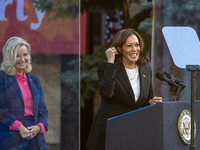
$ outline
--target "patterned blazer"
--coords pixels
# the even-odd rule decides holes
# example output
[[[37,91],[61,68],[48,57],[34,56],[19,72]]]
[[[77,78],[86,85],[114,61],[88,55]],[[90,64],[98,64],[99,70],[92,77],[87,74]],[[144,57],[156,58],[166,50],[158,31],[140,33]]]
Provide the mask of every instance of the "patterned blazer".
[[[11,137],[16,135],[16,131],[11,131],[10,132],[9,127],[16,119],[22,122],[24,121],[24,104],[22,94],[19,86],[15,76],[6,75],[3,71],[0,71],[0,149],[2,145],[6,145],[6,143],[11,145],[15,140],[17,138]],[[33,102],[34,122],[35,124],[39,123],[43,123],[47,132],[48,128],[47,120],[48,118],[48,110],[47,110],[43,95],[43,91],[40,83],[39,78],[29,73],[26,74],[26,75],[32,95]],[[45,141],[44,140],[44,135],[42,134],[38,134],[37,138],[38,140],[39,146],[44,149],[43,146]]]

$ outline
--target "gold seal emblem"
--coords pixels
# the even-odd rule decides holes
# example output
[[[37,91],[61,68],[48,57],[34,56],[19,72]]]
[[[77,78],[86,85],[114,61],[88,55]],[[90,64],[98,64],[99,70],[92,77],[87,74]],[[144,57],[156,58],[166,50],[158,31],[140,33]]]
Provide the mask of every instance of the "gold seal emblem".
[[[184,144],[189,145],[191,144],[191,112],[188,110],[184,110],[179,114],[178,123],[178,130],[179,136],[181,140]],[[196,135],[196,123],[194,120],[194,138]]]

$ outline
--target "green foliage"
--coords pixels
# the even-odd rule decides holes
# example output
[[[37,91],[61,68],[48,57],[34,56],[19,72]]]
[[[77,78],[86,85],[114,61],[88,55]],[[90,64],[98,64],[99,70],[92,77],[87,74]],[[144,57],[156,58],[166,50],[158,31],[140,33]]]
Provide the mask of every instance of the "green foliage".
[[[80,76],[80,96],[81,100],[80,101],[81,107],[84,107],[85,101],[94,98],[95,94],[99,89],[99,85],[97,72],[97,68],[100,63],[107,60],[106,59],[105,50],[110,46],[110,42],[100,48],[98,51],[90,55],[82,55],[81,58],[81,64],[80,62],[81,67]],[[145,22],[146,20],[144,19],[148,18],[151,18],[151,14],[152,10],[150,6],[153,4],[148,2],[148,6],[144,4],[144,8],[143,11],[130,20],[129,21],[129,22],[125,28],[132,28],[138,32],[143,38],[145,44],[144,51],[144,55],[145,57],[146,52],[150,52],[151,48],[151,22],[148,26],[148,28],[142,28],[138,29],[139,26],[141,26],[140,22]],[[75,92],[73,91],[78,89],[75,88],[79,81],[74,79],[75,82],[71,81],[69,77],[71,76],[74,77],[74,72],[78,71],[76,67],[74,71],[68,71],[65,73],[60,76],[62,76],[61,80],[63,81],[68,85],[72,86],[71,91],[71,92]],[[79,60],[75,60],[75,61],[70,62],[72,66],[77,64]]]
[[[84,107],[85,101],[85,100],[89,100],[94,97],[95,94],[99,86],[98,79],[97,70],[98,64],[106,60],[105,51],[110,45],[111,44],[107,44],[100,48],[97,52],[92,54],[93,55],[82,55],[81,61],[80,65],[79,63],[79,59],[76,59],[71,61],[66,65],[75,66],[74,69],[74,70],[67,71],[60,76],[61,81],[63,81],[66,85],[71,87],[70,90],[70,92],[74,93],[77,97],[78,98],[77,88],[79,84],[79,79],[80,81],[80,90],[81,98],[80,103],[81,107]],[[79,77],[79,64],[80,66],[81,69],[80,74],[80,79]]]
[[[59,18],[63,18],[61,19],[68,18],[75,19],[77,15],[79,12],[79,0],[64,0],[66,1],[60,0],[56,0],[52,1],[48,0],[39,0],[41,1],[36,0],[32,0],[32,1],[34,4],[34,8],[38,8],[37,9],[42,11],[42,12],[46,11],[47,13],[48,20],[55,20]]]
[[[99,49],[99,50],[91,55],[82,55],[80,63],[78,58],[66,64],[75,68],[73,70],[69,70],[61,74],[60,78],[63,83],[70,87],[70,92],[75,94],[77,99],[79,98],[78,89],[80,82],[80,89],[81,107],[84,107],[85,101],[94,98],[96,92],[99,88],[99,85],[97,72],[97,68],[100,63],[106,60],[105,50],[110,46],[110,42]],[[42,11],[42,12],[46,11],[49,18],[49,20],[55,20],[59,18],[75,18],[78,12],[79,5],[78,0],[39,0],[41,1],[36,0],[32,0],[34,7]],[[125,28],[132,28],[135,30],[143,37],[145,45],[144,50],[144,56],[146,51],[150,51],[151,47],[151,24],[148,18],[151,18],[151,3],[148,3],[148,5],[144,5],[143,11],[127,22]],[[81,0],[81,10],[89,10],[95,12],[110,12],[114,13],[118,10],[120,10],[124,7],[128,6],[132,3],[139,3],[139,0],[129,0],[127,5],[127,0]],[[81,70],[79,70],[79,64],[80,66]],[[53,12],[53,17],[52,15]]]
[[[144,3],[141,5],[142,9],[143,10],[141,14],[142,14],[144,20],[140,22],[139,26],[138,27],[139,30],[147,31],[145,32],[150,35],[152,34],[152,2],[148,2],[150,3]],[[145,16],[144,14],[145,12]]]
[[[65,85],[70,87],[70,90],[76,98],[77,100],[79,97],[79,90],[76,88],[79,87],[79,59],[75,59],[71,61],[66,65],[72,66],[73,68],[73,70],[69,70],[65,72],[60,75],[60,80],[64,82],[62,83],[65,83]]]
[[[168,4],[164,9],[165,12],[167,12],[166,19],[171,21],[170,25],[175,24],[180,25],[178,24],[187,25],[192,25],[199,24],[200,20],[199,14],[200,10],[200,1],[198,0],[177,0]],[[191,17],[192,16],[194,17]]]
[[[152,26],[152,2],[148,2],[150,3],[144,3],[141,5],[142,11],[136,15],[131,19],[129,21],[127,24],[126,28],[131,28],[135,30],[140,34],[144,41],[144,47],[143,54],[145,58],[146,54],[146,53],[150,53],[151,49],[151,42]]]
[[[81,10],[89,10],[95,12],[100,12],[105,13],[107,12],[112,13],[116,13],[117,10],[121,10],[123,7],[124,3],[127,3],[127,0],[81,0]],[[130,0],[128,1],[129,5],[131,3],[138,3],[141,1],[139,0]]]
[[[141,22],[138,28],[140,30],[145,30],[150,36],[152,33],[152,18],[146,18],[145,20]]]
[[[40,1],[36,0],[32,0],[32,1],[34,4],[34,8],[36,8],[41,11],[44,12],[45,11],[49,12],[52,11],[52,1],[46,0],[42,0]]]
[[[116,11],[121,10],[124,6],[124,5],[128,5],[132,3],[138,3],[141,1],[139,0],[129,0],[127,4],[127,0],[80,0],[80,3],[79,0],[32,0],[33,4],[34,2],[34,7],[42,11],[46,11],[49,18],[49,20],[55,20],[59,18],[75,18],[79,12],[79,5],[80,5],[82,13],[85,10],[95,12],[107,12],[116,13]],[[50,17],[50,12],[54,12],[54,15]]]
[[[98,78],[97,72],[96,72],[98,64],[106,60],[105,54],[105,50],[111,45],[107,44],[100,48],[97,52],[90,55],[82,55],[80,64],[81,70],[79,75],[79,60],[72,60],[68,65],[74,66],[74,70],[63,73],[60,78],[65,84],[71,87],[69,92],[75,93],[76,96],[78,96],[77,91],[77,87],[79,87],[79,79],[80,81],[81,106],[84,107],[85,100],[89,100],[94,98],[95,94],[99,87]],[[163,11],[167,12],[166,20],[170,20],[172,24],[198,24],[200,21],[199,13],[200,9],[200,1],[196,0],[176,0],[163,7]],[[34,7],[42,11],[46,11],[49,18],[49,20],[55,20],[59,18],[74,18],[77,16],[79,5],[79,0],[56,0],[57,4],[53,4],[52,0],[32,0]],[[126,28],[132,28],[138,32],[142,37],[144,41],[145,45],[144,50],[144,54],[151,51],[151,44],[152,22],[152,3],[143,3],[141,7],[142,7],[142,12],[138,14],[129,20],[126,24]],[[126,0],[81,0],[81,10],[89,10],[93,12],[98,12],[100,13],[105,12],[109,12],[114,13],[118,10],[121,10],[123,6],[124,8],[132,3],[139,3],[139,0],[128,0],[128,5]],[[53,16],[50,16],[51,12],[53,12]]]
[[[93,98],[94,98],[94,96],[99,87],[98,77],[97,72],[97,68],[100,63],[104,61],[106,61],[105,51],[110,45],[111,44],[107,44],[102,47],[96,52],[91,55],[83,55],[81,59],[81,74],[80,78],[81,90],[81,98],[80,103],[81,101],[81,107],[84,107],[84,104],[85,100],[89,100]]]

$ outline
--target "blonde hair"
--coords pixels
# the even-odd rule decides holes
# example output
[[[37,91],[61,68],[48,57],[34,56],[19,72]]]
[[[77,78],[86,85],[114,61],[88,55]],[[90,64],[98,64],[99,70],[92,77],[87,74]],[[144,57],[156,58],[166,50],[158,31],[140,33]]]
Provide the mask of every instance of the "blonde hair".
[[[1,71],[2,70],[8,75],[15,75],[16,73],[16,68],[14,67],[16,63],[17,52],[19,47],[24,46],[28,49],[29,59],[28,64],[25,69],[26,74],[27,73],[31,71],[32,69],[31,61],[31,57],[30,53],[31,49],[30,45],[23,39],[19,37],[11,37],[10,40],[9,38],[3,48],[3,59],[1,67]]]

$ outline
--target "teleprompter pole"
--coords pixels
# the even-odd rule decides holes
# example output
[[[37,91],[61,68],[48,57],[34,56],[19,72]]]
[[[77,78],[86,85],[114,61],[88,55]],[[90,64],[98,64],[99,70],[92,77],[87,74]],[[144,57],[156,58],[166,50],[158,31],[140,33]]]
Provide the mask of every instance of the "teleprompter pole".
[[[194,135],[194,125],[195,111],[195,107],[196,91],[196,71],[199,71],[200,70],[199,65],[186,65],[186,69],[187,71],[191,71],[191,141],[190,150],[195,150]]]

